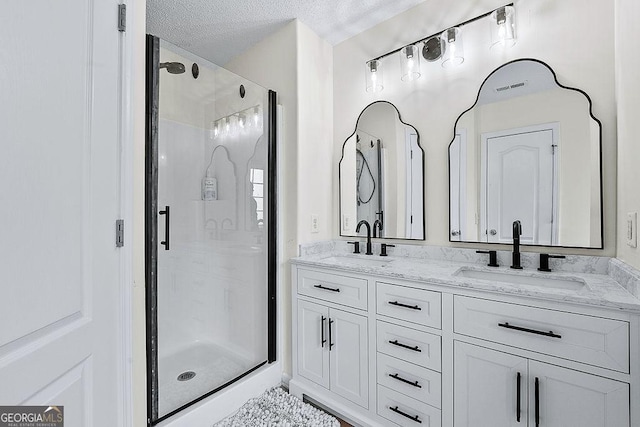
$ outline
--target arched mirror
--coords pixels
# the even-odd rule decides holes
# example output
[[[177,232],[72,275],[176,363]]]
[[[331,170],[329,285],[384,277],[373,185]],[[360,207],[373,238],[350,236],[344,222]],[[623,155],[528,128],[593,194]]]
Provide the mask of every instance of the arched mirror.
[[[339,166],[340,208],[340,227],[342,236],[357,236],[355,230],[359,221],[366,220],[372,225],[378,220],[377,237],[383,238],[424,240],[424,154],[419,141],[419,134],[414,127],[402,121],[399,111],[393,104],[385,101],[376,101],[365,108],[358,117],[354,131],[344,142]]]
[[[521,243],[531,245],[594,248],[602,248],[601,124],[592,114],[591,100],[585,92],[559,84],[553,71],[546,63],[531,59],[522,59],[505,64],[490,74],[481,86],[476,103],[459,117],[455,127],[454,138],[449,147],[450,207],[450,241],[493,243],[512,243],[513,221],[518,220],[522,223]]]

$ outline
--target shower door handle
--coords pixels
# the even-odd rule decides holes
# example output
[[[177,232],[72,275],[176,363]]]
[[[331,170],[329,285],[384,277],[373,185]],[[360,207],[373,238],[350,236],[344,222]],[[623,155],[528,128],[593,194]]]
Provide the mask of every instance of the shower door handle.
[[[165,221],[165,240],[160,242],[160,244],[165,246],[165,250],[169,250],[170,248],[170,206],[165,206],[165,210],[159,211],[159,215],[164,215],[166,216]]]

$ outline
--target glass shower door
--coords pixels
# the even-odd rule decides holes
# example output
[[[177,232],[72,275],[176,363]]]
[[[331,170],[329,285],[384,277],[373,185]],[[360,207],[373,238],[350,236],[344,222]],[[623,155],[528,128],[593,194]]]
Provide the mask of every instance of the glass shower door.
[[[213,393],[264,364],[270,359],[269,344],[273,341],[274,315],[268,308],[274,285],[270,280],[269,260],[275,246],[270,215],[270,166],[269,91],[205,60],[162,41],[155,48],[157,61],[147,61],[156,64],[157,89],[155,127],[155,149],[148,141],[148,169],[154,170],[153,162],[149,158],[155,155],[155,174],[148,174],[148,187],[155,187],[155,208],[148,205],[149,234],[155,233],[155,240],[146,242],[156,249],[155,263],[148,255],[148,268],[155,271],[155,295],[147,295],[152,309],[148,316],[151,336],[150,375],[150,417],[154,423]],[[148,199],[154,197],[154,191],[148,189]]]

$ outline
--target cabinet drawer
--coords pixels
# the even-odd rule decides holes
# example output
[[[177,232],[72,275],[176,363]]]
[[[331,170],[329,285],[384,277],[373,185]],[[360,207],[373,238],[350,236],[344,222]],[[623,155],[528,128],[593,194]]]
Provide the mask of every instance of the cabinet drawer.
[[[377,321],[377,351],[439,372],[441,368],[441,339],[439,336],[380,321]]]
[[[399,319],[439,329],[441,328],[441,293],[430,291],[412,288],[380,282],[376,282],[376,295],[377,313]]]
[[[299,269],[298,272],[298,293],[304,295],[360,309],[367,310],[367,280],[328,273]]]
[[[378,415],[401,426],[441,427],[441,410],[424,403],[423,403],[380,385],[377,385],[377,411]]]
[[[441,408],[441,374],[439,373],[381,353],[377,353],[377,383],[398,392],[435,407]]]
[[[629,372],[629,326],[628,322],[512,304],[459,296],[454,296],[454,332],[550,355],[627,373]]]

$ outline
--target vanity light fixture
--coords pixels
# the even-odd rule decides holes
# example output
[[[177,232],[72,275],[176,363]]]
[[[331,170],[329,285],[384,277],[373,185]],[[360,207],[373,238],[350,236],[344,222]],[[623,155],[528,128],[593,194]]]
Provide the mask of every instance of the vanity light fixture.
[[[366,81],[366,91],[372,93],[379,92],[383,90],[383,69],[382,71],[380,60],[374,59],[366,63],[365,77]]]
[[[512,46],[516,40],[515,10],[514,4],[510,3],[497,9],[490,11],[444,30],[420,39],[414,42],[384,54],[366,62],[365,75],[366,91],[372,93],[383,91],[382,59],[400,52],[401,70],[401,79],[406,82],[419,78],[421,74],[420,69],[418,44],[422,44],[422,53],[426,61],[432,62],[442,58],[442,66],[446,68],[457,66],[464,62],[464,53],[462,37],[462,27],[480,19],[491,16],[492,46]]]
[[[491,34],[491,50],[503,48],[512,47],[517,41],[516,31],[515,8],[512,6],[504,6],[492,12],[490,24]]]
[[[461,65],[464,61],[464,50],[461,29],[457,27],[446,29],[441,35],[442,51],[442,66],[445,68],[452,68]]]
[[[401,63],[401,81],[412,81],[417,79],[421,76],[420,69],[420,57],[418,49],[416,45],[409,45],[401,49],[400,59]]]

